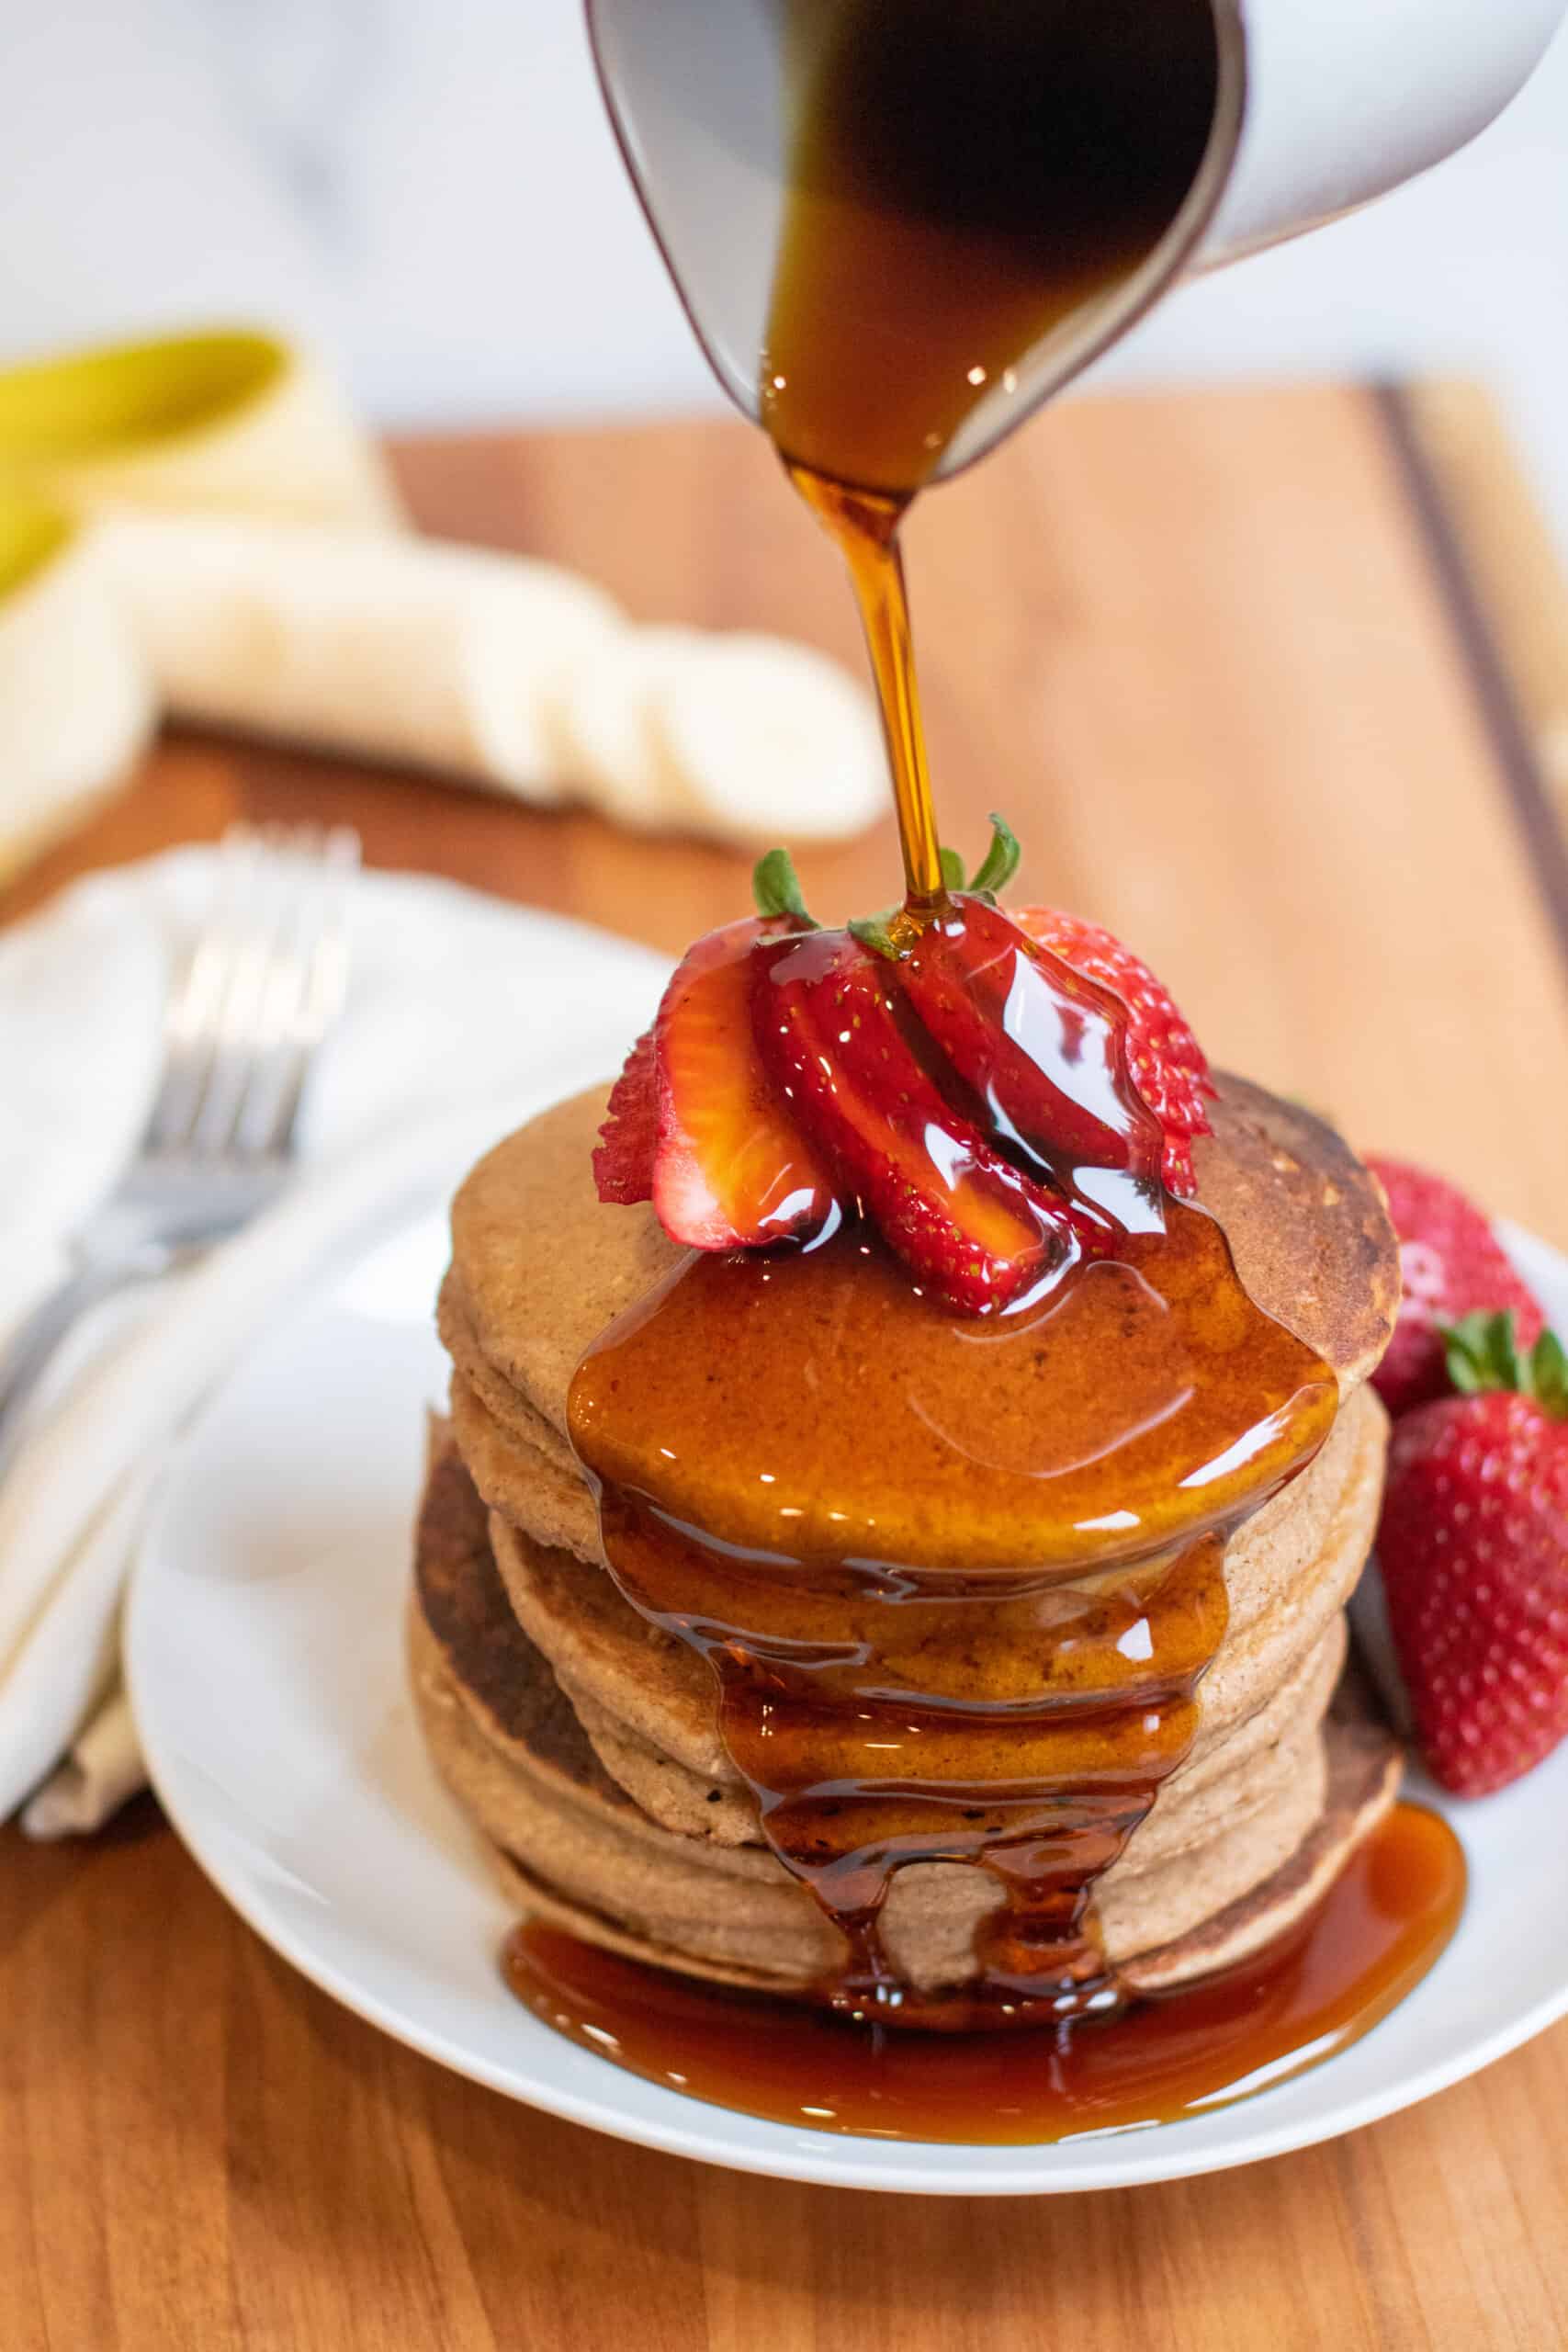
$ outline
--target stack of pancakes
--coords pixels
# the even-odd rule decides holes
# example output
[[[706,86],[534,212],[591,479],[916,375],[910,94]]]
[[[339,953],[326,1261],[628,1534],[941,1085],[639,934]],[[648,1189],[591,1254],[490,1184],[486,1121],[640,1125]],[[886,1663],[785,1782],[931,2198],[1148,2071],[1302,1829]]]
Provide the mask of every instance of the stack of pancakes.
[[[559,1106],[500,1144],[471,1173],[453,1205],[453,1260],[440,1299],[440,1333],[454,1361],[450,1423],[437,1429],[418,1531],[410,1642],[417,1706],[436,1766],[492,1848],[518,1905],[609,1948],[696,1975],[786,1993],[807,1992],[835,1966],[837,1934],[763,1842],[750,1795],[720,1745],[710,1671],[691,1649],[649,1626],[618,1593],[602,1559],[594,1502],[567,1437],[568,1388],[578,1360],[604,1328],[681,1261],[649,1209],[600,1204],[590,1156],[605,1102],[597,1091]],[[1260,1306],[1298,1332],[1337,1372],[1341,1410],[1315,1463],[1235,1535],[1225,1555],[1230,1624],[1201,1690],[1198,1740],[1094,1895],[1104,1950],[1130,1984],[1152,1988],[1201,1974],[1257,1949],[1310,1906],[1393,1799],[1399,1771],[1394,1744],[1347,1694],[1344,1604],[1365,1560],[1377,1518],[1387,1430],[1368,1380],[1388,1339],[1398,1299],[1397,1251],[1375,1182],[1331,1129],[1249,1083],[1225,1078],[1197,1160],[1201,1201],[1224,1225],[1241,1279]],[[920,1987],[959,1986],[973,1975],[973,1930],[997,1896],[985,1872],[936,1861],[897,1875],[883,1922],[891,1960]]]

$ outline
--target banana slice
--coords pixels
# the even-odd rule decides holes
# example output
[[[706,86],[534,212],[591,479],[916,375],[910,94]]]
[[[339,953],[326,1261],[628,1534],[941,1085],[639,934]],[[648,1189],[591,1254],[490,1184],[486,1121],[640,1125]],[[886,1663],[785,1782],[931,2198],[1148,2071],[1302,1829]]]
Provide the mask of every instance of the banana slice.
[[[166,706],[182,718],[456,775],[542,804],[576,793],[624,826],[692,832],[726,842],[831,839],[856,832],[883,815],[888,798],[881,736],[867,695],[837,663],[812,649],[766,636],[627,625],[604,592],[556,564],[404,537],[219,514],[164,514],[122,508],[99,521],[96,545]]]
[[[168,707],[183,718],[462,776],[535,802],[557,799],[561,790],[547,721],[559,679],[594,646],[620,636],[619,608],[596,586],[555,564],[392,534],[345,531],[234,515],[137,514],[126,510],[100,525],[100,547]]]
[[[157,722],[152,682],[129,624],[103,572],[92,539],[46,501],[0,491],[0,881],[89,814],[94,805],[124,780]]]
[[[645,686],[644,719],[652,752],[655,798],[672,820],[726,841],[837,839],[860,831],[886,813],[889,786],[883,738],[868,695],[836,662],[809,647],[760,634],[721,632],[682,642],[653,666]]]
[[[547,723],[556,772],[562,783],[615,821],[640,829],[679,828],[692,820],[683,781],[661,761],[649,718],[664,679],[690,663],[708,640],[700,630],[671,627],[628,627],[607,634],[565,668]]]

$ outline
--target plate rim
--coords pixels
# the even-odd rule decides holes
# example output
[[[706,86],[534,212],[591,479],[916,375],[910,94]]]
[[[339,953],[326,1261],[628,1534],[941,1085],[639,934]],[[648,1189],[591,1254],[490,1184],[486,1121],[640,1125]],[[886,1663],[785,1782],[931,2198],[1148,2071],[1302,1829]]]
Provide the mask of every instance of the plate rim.
[[[1568,2014],[1568,1971],[1557,1989],[1469,2048],[1342,2107],[1252,2131],[1222,2146],[1182,2155],[1180,2121],[1110,2134],[1102,2141],[1010,2144],[879,2141],[870,2135],[820,2133],[701,2100],[636,2075],[670,2116],[634,2114],[613,2102],[530,2078],[528,2082],[356,1983],[351,1973],[313,1951],[272,1907],[265,1882],[246,1875],[193,1815],[180,1793],[180,1771],[162,1748],[154,1713],[144,1706],[141,1659],[153,1642],[154,1562],[165,1528],[177,1513],[181,1474],[231,1386],[276,1332],[303,1320],[376,1246],[361,1234],[346,1245],[305,1302],[297,1300],[232,1363],[172,1448],[133,1560],[125,1603],[123,1654],[126,1689],[152,1787],[181,1843],[231,1908],[277,1956],[344,2008],[422,2056],[507,2098],[624,2142],[759,2177],[897,2195],[1007,2197],[1089,2193],[1213,2175],[1339,2139],[1437,2095],[1504,2058]],[[1499,1219],[1496,1228],[1510,1255],[1546,1271],[1550,1286],[1568,1294],[1568,1256],[1526,1228]],[[1077,2144],[1087,2157],[1054,2177],[1031,2168],[1031,2159]],[[400,1235],[427,1225],[446,1205],[438,1201],[410,1212],[389,1229]],[[978,2152],[1015,2158],[980,2177],[965,2171],[965,2160]],[[722,2138],[729,2118],[762,2138],[755,2148]],[[1087,2156],[1094,2144],[1122,2151],[1116,2159]],[[469,1834],[454,1804],[459,1834]]]

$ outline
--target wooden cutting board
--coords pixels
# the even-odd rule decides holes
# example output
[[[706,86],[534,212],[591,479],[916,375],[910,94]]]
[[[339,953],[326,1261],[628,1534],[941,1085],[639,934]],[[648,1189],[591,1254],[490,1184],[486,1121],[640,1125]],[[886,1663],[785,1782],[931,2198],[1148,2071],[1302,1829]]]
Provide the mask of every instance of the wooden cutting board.
[[[400,2050],[302,1983],[226,1911],[145,1801],[99,1842],[43,1850],[0,1832],[0,2345],[6,2352],[328,2352],[530,2346],[530,2352],[1287,2352],[1551,2348],[1568,2341],[1568,2025],[1424,2107],[1340,2143],[1237,2174],[1110,2196],[1018,2203],[915,2202],[752,2181],[622,2146],[510,2105]],[[1356,1140],[1434,1159],[1504,1211],[1568,1246],[1568,862],[1551,803],[1568,709],[1568,602],[1485,406],[1464,387],[1392,394],[1329,388],[1072,402],[916,515],[910,561],[945,836],[973,849],[997,806],[1024,840],[1023,886],[1122,930],[1168,977],[1214,1056],[1330,1110]],[[856,658],[852,616],[831,559],[751,434],[718,424],[411,442],[396,457],[415,511],[434,528],[581,562],[646,617],[781,628]],[[0,910],[17,913],[78,871],[218,831],[234,815],[348,819],[378,865],[424,867],[676,947],[742,903],[745,861],[289,752],[175,735],[102,819],[25,877]],[[887,829],[800,861],[810,902],[827,917],[885,902],[897,879]]]

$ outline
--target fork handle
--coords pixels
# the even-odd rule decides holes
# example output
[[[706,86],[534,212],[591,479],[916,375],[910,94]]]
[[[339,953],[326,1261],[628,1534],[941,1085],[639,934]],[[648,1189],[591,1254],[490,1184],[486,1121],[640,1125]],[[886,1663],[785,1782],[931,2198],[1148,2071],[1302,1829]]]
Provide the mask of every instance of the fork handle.
[[[156,1270],[144,1260],[96,1258],[85,1261],[28,1314],[0,1353],[0,1477],[17,1451],[27,1405],[62,1340],[83,1315],[114,1292]]]

